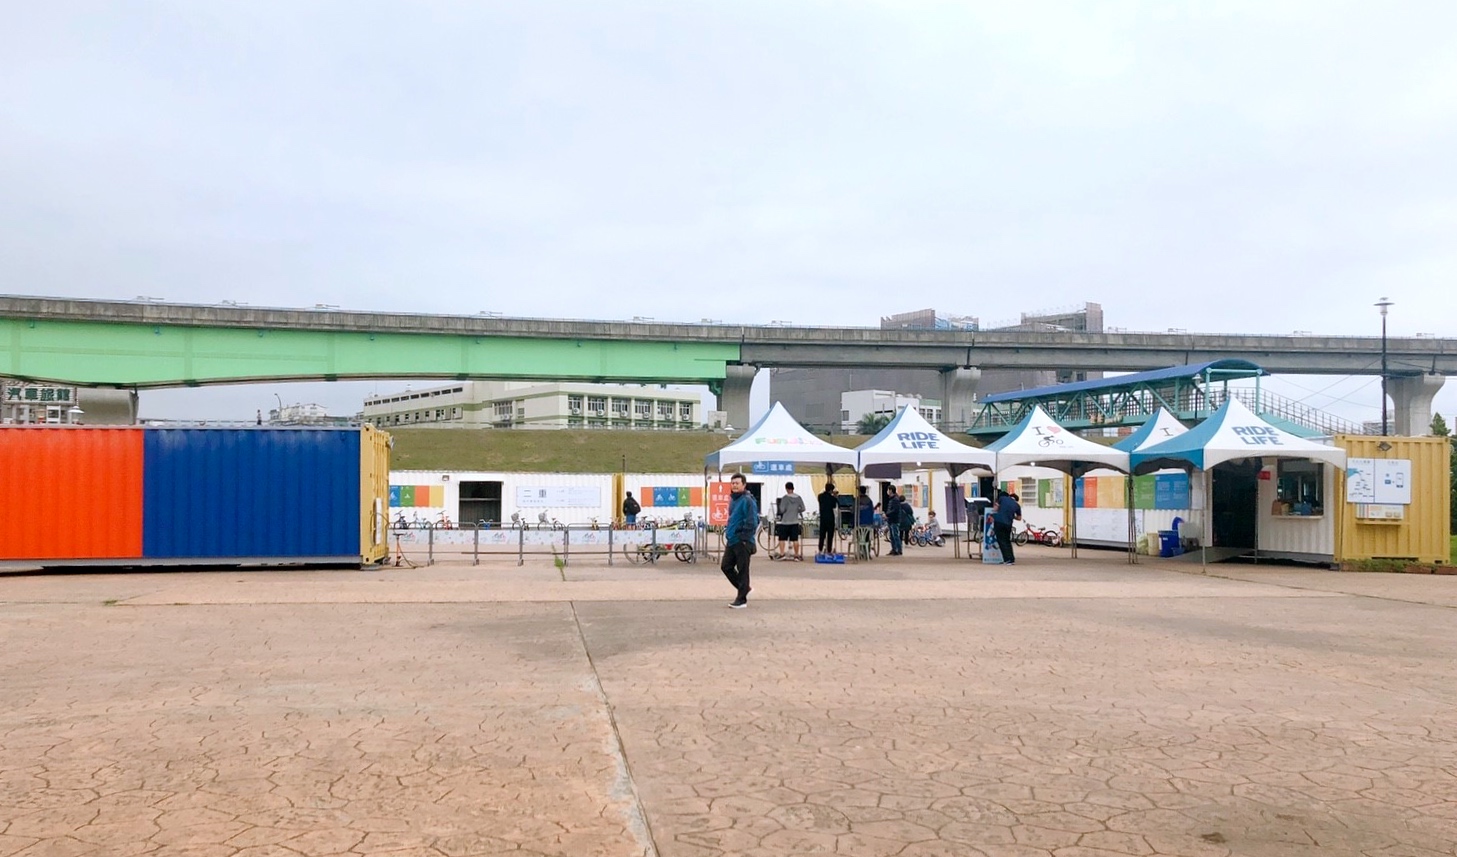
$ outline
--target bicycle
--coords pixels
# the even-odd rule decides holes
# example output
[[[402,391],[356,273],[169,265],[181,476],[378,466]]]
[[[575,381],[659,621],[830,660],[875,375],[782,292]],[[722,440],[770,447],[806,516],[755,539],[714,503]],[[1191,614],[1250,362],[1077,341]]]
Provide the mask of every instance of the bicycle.
[[[624,544],[622,548],[625,557],[633,564],[654,564],[658,560],[671,554],[680,562],[693,563],[697,561],[697,553],[692,541],[683,541],[681,537],[669,535],[667,540],[638,545]],[[670,533],[681,528],[667,528]]]
[[[432,524],[433,528],[440,529],[455,529],[454,524],[446,512],[442,511],[437,518]]]
[[[938,532],[933,537],[927,525],[923,524],[917,524],[912,529],[910,537],[910,542],[917,546],[931,546],[940,547],[944,546],[945,542],[944,536]]]
[[[565,525],[555,518],[549,518],[547,511],[539,512],[536,529],[541,531],[548,530],[556,531],[565,529]]]
[[[1050,528],[1040,528],[1024,521],[1024,529],[1013,531],[1012,538],[1014,544],[1021,546],[1033,541],[1049,547],[1059,547],[1063,540],[1060,531]]]
[[[761,515],[756,539],[760,548],[766,552],[770,551],[774,545],[774,525],[770,518],[766,515]]]

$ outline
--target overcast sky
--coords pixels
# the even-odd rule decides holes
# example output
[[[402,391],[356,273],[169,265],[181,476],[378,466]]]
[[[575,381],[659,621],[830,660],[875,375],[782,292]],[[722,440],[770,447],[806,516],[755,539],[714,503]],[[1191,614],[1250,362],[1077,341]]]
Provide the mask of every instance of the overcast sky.
[[[1027,311],[1100,301],[1109,326],[1140,330],[1377,334],[1376,299],[1392,297],[1391,333],[1457,335],[1457,2],[1070,3],[630,2],[395,3],[347,2],[10,3],[0,30],[0,292],[277,305],[520,315],[874,325],[880,315],[931,306],[996,322]],[[170,416],[248,416],[280,395],[354,408],[374,383],[321,389],[275,386],[143,394],[146,413]],[[1379,417],[1376,381],[1299,378],[1280,390],[1355,418]],[[1457,384],[1448,384],[1437,406],[1457,409]]]

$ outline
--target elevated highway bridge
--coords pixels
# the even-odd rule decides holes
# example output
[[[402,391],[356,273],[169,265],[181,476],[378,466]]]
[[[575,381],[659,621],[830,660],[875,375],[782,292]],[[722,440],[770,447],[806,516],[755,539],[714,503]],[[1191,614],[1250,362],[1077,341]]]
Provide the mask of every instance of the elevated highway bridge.
[[[132,389],[282,380],[330,380],[384,378],[500,378],[708,384],[720,394],[733,425],[747,424],[749,386],[757,369],[787,367],[911,368],[939,372],[943,380],[943,417],[951,425],[970,424],[976,387],[982,369],[1057,369],[1139,371],[1226,359],[1252,360],[1273,374],[1378,375],[1381,367],[1381,338],[1221,334],[907,330],[540,319],[347,311],[334,308],[297,309],[0,295],[0,376]],[[1457,374],[1457,339],[1393,338],[1386,341],[1397,429],[1425,428],[1420,418],[1447,375]]]

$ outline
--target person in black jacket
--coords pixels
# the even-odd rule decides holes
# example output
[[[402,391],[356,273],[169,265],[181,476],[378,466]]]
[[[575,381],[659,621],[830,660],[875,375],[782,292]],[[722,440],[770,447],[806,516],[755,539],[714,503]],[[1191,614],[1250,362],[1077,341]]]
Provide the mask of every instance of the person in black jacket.
[[[901,522],[902,512],[902,502],[893,485],[888,487],[886,498],[883,505],[890,542],[890,556],[900,556],[903,552]]]
[[[837,487],[833,482],[827,482],[825,489],[818,495],[819,535],[817,555],[834,553],[835,540],[838,527],[839,503]]]
[[[634,498],[632,492],[628,491],[622,504],[622,511],[625,523],[630,526],[635,525],[637,516],[641,510],[639,503]]]

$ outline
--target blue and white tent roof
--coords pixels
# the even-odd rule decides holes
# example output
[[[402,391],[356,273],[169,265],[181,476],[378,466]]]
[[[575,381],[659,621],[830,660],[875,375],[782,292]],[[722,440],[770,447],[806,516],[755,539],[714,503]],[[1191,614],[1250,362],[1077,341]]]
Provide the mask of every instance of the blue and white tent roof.
[[[1076,476],[1097,468],[1107,468],[1126,472],[1129,466],[1129,456],[1127,452],[1090,441],[1080,437],[1056,423],[1041,406],[1036,406],[1033,411],[1005,436],[987,447],[985,451],[996,452],[998,471],[1014,465],[1029,464],[1057,469]]]
[[[811,433],[800,425],[779,402],[775,402],[770,411],[744,435],[720,450],[706,456],[705,467],[721,471],[726,468],[761,461],[785,461],[800,464],[833,464],[854,467],[858,459],[855,451],[831,444]]]
[[[924,419],[916,409],[908,406],[902,408],[885,428],[857,448],[860,471],[871,465],[898,464],[920,467],[927,465],[943,466],[954,475],[976,469],[982,469],[991,472],[995,467],[996,457],[994,453],[963,444],[945,435]]]
[[[1188,466],[1207,471],[1222,462],[1252,458],[1290,458],[1320,461],[1344,468],[1347,456],[1343,450],[1298,437],[1273,426],[1252,412],[1239,399],[1231,398],[1204,422],[1183,434],[1163,442],[1141,448],[1130,455],[1134,469],[1143,469],[1144,464],[1161,460],[1177,462],[1174,466]]]
[[[1131,435],[1115,444],[1114,448],[1131,454],[1146,448],[1151,447],[1185,434],[1189,429],[1164,408],[1160,408],[1153,417]],[[1136,473],[1148,473],[1160,469],[1189,467],[1186,461],[1167,459],[1141,461],[1134,469]]]

